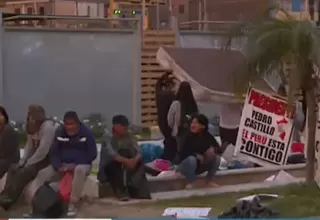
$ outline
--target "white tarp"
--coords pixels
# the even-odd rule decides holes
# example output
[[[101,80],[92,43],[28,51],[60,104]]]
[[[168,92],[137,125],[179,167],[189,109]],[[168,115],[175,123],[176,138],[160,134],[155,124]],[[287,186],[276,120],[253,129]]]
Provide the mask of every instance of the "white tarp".
[[[175,76],[180,82],[184,81],[188,81],[190,84],[192,88],[194,96],[197,101],[215,103],[235,103],[242,102],[243,99],[239,99],[239,96],[237,96],[231,93],[215,91],[203,86],[196,81],[176,63],[166,51],[164,48],[160,47],[160,48],[157,53],[157,60],[161,66],[165,69],[169,69],[172,70]]]

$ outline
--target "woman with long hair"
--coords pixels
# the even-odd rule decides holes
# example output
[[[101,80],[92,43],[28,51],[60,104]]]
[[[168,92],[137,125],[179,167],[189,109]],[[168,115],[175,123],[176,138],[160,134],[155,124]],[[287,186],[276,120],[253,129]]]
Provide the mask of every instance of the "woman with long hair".
[[[12,164],[18,163],[19,159],[20,159],[19,142],[19,138],[18,134],[9,124],[9,118],[7,113],[4,107],[0,106],[0,179],[2,178]]]
[[[216,187],[217,185],[212,180],[215,174],[219,167],[220,163],[220,157],[217,153],[219,145],[215,139],[208,131],[208,120],[206,116],[201,114],[192,116],[190,125],[189,130],[182,148],[180,153],[179,164],[176,170],[176,174],[184,176],[188,182],[186,188],[192,188],[193,184],[196,179],[196,175],[207,171],[206,182],[208,187]]]
[[[175,84],[174,79],[169,71],[164,74],[157,80],[156,87],[156,101],[157,113],[158,117],[157,120],[159,128],[164,137],[164,151],[161,159],[172,161],[176,155],[177,150],[177,146],[175,138],[171,136],[172,130],[168,125],[167,116],[168,112],[171,105],[175,98],[175,93],[174,88]]]
[[[184,140],[187,133],[188,133],[190,122],[192,115],[198,113],[198,107],[194,97],[192,91],[191,87],[189,83],[185,81],[181,82],[181,83],[177,92],[175,101],[171,105],[167,117],[168,123],[172,130],[172,136],[176,138],[178,150],[179,153]]]

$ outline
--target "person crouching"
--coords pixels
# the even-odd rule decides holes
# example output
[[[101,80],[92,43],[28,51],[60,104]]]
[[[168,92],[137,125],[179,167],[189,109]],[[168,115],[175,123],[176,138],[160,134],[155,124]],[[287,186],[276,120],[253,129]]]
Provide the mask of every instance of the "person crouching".
[[[194,188],[194,182],[196,179],[196,175],[207,171],[206,182],[208,186],[213,187],[218,186],[211,180],[218,169],[220,164],[220,156],[216,153],[219,147],[219,145],[215,139],[208,131],[208,121],[207,117],[201,114],[199,114],[192,116],[191,121],[189,133],[187,135],[184,143],[181,149],[180,158],[180,163],[176,169],[177,175],[183,175],[187,179],[188,183],[186,188]]]
[[[113,128],[113,132],[112,137],[107,137],[102,143],[102,147],[100,159],[104,164],[100,172],[104,172],[106,178],[110,183],[116,195],[121,201],[126,201],[130,199],[128,197],[142,199],[150,199],[150,193],[148,189],[143,162],[139,147],[135,138],[128,130],[129,123],[127,117],[123,115],[117,115],[112,118]]]

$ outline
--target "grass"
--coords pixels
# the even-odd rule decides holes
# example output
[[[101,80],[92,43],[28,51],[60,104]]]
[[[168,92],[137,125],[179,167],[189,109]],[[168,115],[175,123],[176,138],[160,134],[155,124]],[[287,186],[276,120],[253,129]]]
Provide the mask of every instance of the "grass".
[[[231,206],[235,204],[236,199],[254,194],[260,193],[279,194],[282,198],[270,201],[267,205],[276,210],[280,211],[280,217],[287,218],[311,217],[320,216],[320,191],[319,187],[315,185],[311,186],[299,185],[287,185],[289,186],[266,189],[256,190],[250,192],[236,193],[230,193],[221,195],[200,197],[194,197],[186,199],[169,200],[165,201],[160,201],[153,203],[152,206],[160,208],[173,207],[212,207],[210,214],[211,217],[214,217],[218,215],[222,212],[228,210]],[[141,204],[140,206],[149,206],[152,204]]]

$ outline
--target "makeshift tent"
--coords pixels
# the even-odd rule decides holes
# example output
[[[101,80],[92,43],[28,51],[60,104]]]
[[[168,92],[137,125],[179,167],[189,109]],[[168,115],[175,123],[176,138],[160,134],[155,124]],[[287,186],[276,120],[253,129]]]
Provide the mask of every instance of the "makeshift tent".
[[[242,97],[236,94],[235,85],[235,74],[241,74],[240,68],[243,68],[246,63],[245,56],[239,51],[208,48],[168,48],[160,47],[157,53],[157,60],[162,67],[173,70],[175,77],[180,81],[188,81],[191,85],[194,94],[197,101],[204,102],[229,103],[242,102]],[[267,93],[276,94],[274,89],[263,78],[252,83],[252,86]]]

